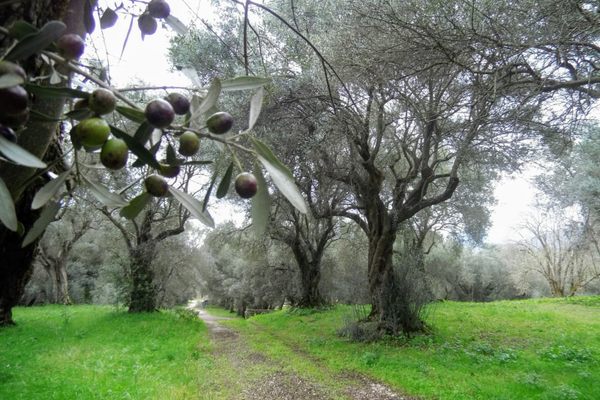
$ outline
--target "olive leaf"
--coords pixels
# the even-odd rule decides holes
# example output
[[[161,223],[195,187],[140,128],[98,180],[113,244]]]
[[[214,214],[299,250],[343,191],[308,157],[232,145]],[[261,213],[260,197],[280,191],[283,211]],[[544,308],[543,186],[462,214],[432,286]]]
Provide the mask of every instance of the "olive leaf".
[[[263,86],[271,82],[271,78],[266,78],[247,76],[243,76],[221,81],[221,87],[223,91],[229,91],[244,90],[255,89]]]
[[[307,205],[301,193],[295,183],[293,176],[290,171],[273,153],[264,143],[257,139],[252,138],[253,146],[257,154],[257,158],[269,174],[273,182],[281,192],[298,211],[307,214],[309,210]]]
[[[118,106],[115,108],[117,112],[126,118],[134,122],[139,123],[144,123],[146,120],[145,114],[143,111],[128,107],[124,106]]]
[[[217,189],[216,196],[219,199],[225,197],[229,189],[231,181],[234,165],[232,161],[228,167]]]
[[[60,209],[60,204],[57,202],[50,202],[44,208],[41,213],[39,218],[35,221],[32,227],[27,234],[23,240],[22,247],[26,247],[28,245],[32,243],[41,235],[42,235],[48,225],[55,220],[56,215]]]
[[[154,127],[147,121],[142,122],[134,134],[134,137],[140,144],[145,145],[151,137],[153,132],[154,132]]]
[[[36,110],[30,110],[30,116],[31,120],[34,120],[44,122],[59,122],[65,120],[62,117],[56,118],[43,113]]]
[[[94,197],[103,204],[108,207],[125,207],[129,204],[120,196],[112,192],[104,186],[98,182],[96,182],[87,177],[82,175],[83,180],[87,185]]]
[[[184,160],[177,157],[177,154],[175,150],[171,144],[169,143],[166,150],[166,158],[167,164],[175,166],[176,165],[181,165],[184,161]]]
[[[31,209],[38,209],[42,207],[51,199],[56,195],[72,171],[69,170],[64,172],[54,179],[45,184],[35,195],[32,202]]]
[[[196,218],[202,223],[214,229],[215,224],[213,219],[211,215],[204,209],[202,203],[190,195],[173,187],[169,187],[169,192],[190,212],[192,216]]]
[[[141,144],[136,138],[131,136],[125,132],[111,125],[110,124],[110,128],[113,135],[118,138],[124,140],[127,146],[132,153],[138,157],[135,163],[142,163],[150,165],[153,169],[159,169],[160,165],[152,153]]]
[[[202,207],[202,209],[203,213],[206,209],[209,201],[210,196],[215,184],[217,177],[217,173],[216,168],[211,179],[209,187],[207,191],[203,200]]]
[[[257,121],[261,111],[264,95],[264,88],[260,87],[257,91],[252,97],[250,104],[249,122],[248,131],[252,130]]]
[[[15,163],[21,165],[34,168],[46,168],[46,164],[43,162],[41,160],[18,145],[13,143],[1,136],[0,137],[0,152],[8,159],[9,159]]]
[[[95,115],[95,113],[88,109],[84,108],[80,109],[79,109],[68,111],[70,112],[65,113],[65,117],[75,120],[80,121],[87,118],[91,117]]]
[[[40,32],[37,28],[31,24],[23,20],[18,20],[10,26],[9,31],[9,35],[10,37],[18,40],[22,39],[26,36]]]
[[[145,207],[149,202],[151,200],[151,196],[147,192],[143,192],[143,193],[136,197],[131,200],[128,205],[122,208],[120,212],[121,216],[127,219],[133,220]]]
[[[84,0],[83,22],[87,33],[92,34],[95,29],[96,24],[94,17],[94,9],[96,5],[97,0]]]
[[[219,97],[222,89],[221,81],[216,77],[212,82],[209,88],[206,96],[200,104],[198,108],[195,113],[198,113],[195,115],[200,115],[204,114],[211,109],[216,106]]]
[[[262,236],[266,231],[269,222],[271,201],[268,191],[268,187],[259,165],[255,162],[254,167],[254,174],[257,180],[258,191],[251,201],[251,212],[253,229],[258,236]]]
[[[184,35],[186,34],[188,30],[184,23],[175,17],[171,15],[168,15],[164,20],[164,22],[172,28],[176,33],[180,35]]]
[[[24,82],[23,78],[20,75],[8,73],[1,76],[0,77],[0,89],[5,88],[7,88],[22,84]]]
[[[118,19],[118,15],[113,9],[109,8],[107,8],[103,13],[100,19],[100,23],[101,29],[107,29],[115,25]]]
[[[13,200],[11,195],[4,181],[0,177],[0,221],[9,229],[16,232],[18,229],[18,223],[15,209]]]
[[[59,21],[49,21],[37,32],[31,33],[23,37],[11,50],[5,57],[6,60],[13,61],[25,59],[38,52],[45,49],[56,40],[62,36],[66,29],[66,25]]]
[[[24,86],[28,92],[35,95],[39,97],[60,98],[88,98],[90,95],[90,93],[76,89],[68,88],[54,87],[42,86],[29,83]]]

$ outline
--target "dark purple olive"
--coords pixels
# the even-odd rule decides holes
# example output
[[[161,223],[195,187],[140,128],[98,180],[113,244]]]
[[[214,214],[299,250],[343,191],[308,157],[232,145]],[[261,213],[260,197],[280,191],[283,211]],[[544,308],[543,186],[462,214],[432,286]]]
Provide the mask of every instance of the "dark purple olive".
[[[79,35],[75,34],[65,34],[59,38],[56,44],[60,54],[67,60],[78,59],[83,55],[85,48],[85,44],[83,39]]]
[[[209,117],[206,122],[206,126],[211,133],[218,134],[223,134],[228,132],[232,127],[234,122],[233,118],[229,113],[225,112],[217,112]]]
[[[146,118],[151,125],[159,129],[167,127],[174,121],[175,113],[171,104],[164,100],[160,99],[156,99],[148,103],[145,109],[145,114]]]
[[[169,186],[165,179],[158,175],[151,175],[144,180],[144,185],[147,192],[151,195],[155,197],[162,197],[166,196],[168,192]]]
[[[143,35],[151,35],[155,33],[157,29],[158,25],[156,19],[155,19],[151,16],[147,14],[142,14],[138,19],[138,26],[140,30]]]
[[[235,179],[235,190],[239,196],[245,199],[252,198],[257,192],[258,187],[256,177],[252,174],[247,172],[243,172],[238,175]]]
[[[188,113],[190,109],[190,102],[186,97],[179,93],[170,93],[166,99],[172,106],[174,110],[177,115],[184,115]]]
[[[150,16],[161,19],[167,18],[170,14],[170,7],[168,3],[164,0],[152,0],[148,3],[147,10]]]
[[[17,137],[14,131],[14,130],[7,126],[0,125],[0,134],[6,139],[14,143],[18,142],[17,141]]]
[[[28,106],[28,101],[29,97],[27,91],[21,86],[14,86],[12,87],[0,89],[0,115],[11,115],[20,114],[26,110]]]

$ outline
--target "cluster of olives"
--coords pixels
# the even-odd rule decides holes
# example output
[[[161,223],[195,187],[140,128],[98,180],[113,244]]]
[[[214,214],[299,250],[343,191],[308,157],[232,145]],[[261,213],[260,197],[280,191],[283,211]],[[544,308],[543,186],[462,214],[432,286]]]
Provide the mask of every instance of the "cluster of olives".
[[[177,93],[172,93],[165,99],[156,99],[147,104],[145,111],[146,118],[151,125],[160,129],[168,127],[172,122],[176,114],[183,115],[189,111],[189,101],[183,96]],[[175,177],[179,172],[179,167],[160,163],[159,175],[151,175],[145,179],[144,185],[148,193],[157,197],[167,196],[169,185],[163,177]],[[217,112],[209,117],[206,122],[206,126],[210,133],[219,135],[227,133],[233,126],[233,117],[227,112]],[[236,177],[235,184],[236,192],[243,198],[251,198],[257,193],[257,180],[251,173],[241,173]],[[193,131],[185,131],[179,138],[179,144],[178,153],[186,157],[195,155],[199,149],[200,145],[198,136]]]
[[[257,180],[253,174],[246,172],[242,172],[236,176],[234,184],[236,192],[241,198],[248,199],[253,197],[257,193],[258,187]],[[167,181],[160,175],[153,174],[147,177],[144,181],[144,185],[147,192],[151,195],[157,197],[162,197],[167,196],[169,187]]]
[[[107,168],[113,170],[119,170],[127,164],[129,150],[125,141],[117,138],[110,138],[110,126],[102,116],[110,113],[116,108],[116,98],[110,90],[100,88],[92,92],[89,97],[78,101],[74,106],[75,109],[89,109],[94,115],[80,121],[72,130],[72,140],[77,147],[81,146],[88,151],[94,151],[100,149],[100,161]],[[176,115],[184,115],[188,113],[190,108],[189,100],[184,96],[178,93],[171,93],[164,99],[155,99],[146,104],[144,112],[145,117],[149,124],[158,129],[168,128],[174,120]],[[144,184],[147,192],[153,196],[162,197],[167,195],[169,186],[164,178],[174,178],[180,173],[180,166],[159,162],[158,174],[151,175],[145,179]],[[207,129],[212,133],[218,135],[226,133],[232,128],[234,122],[232,116],[225,112],[217,112],[209,117],[206,122]],[[198,135],[191,131],[184,131],[178,138],[179,144],[178,153],[185,157],[191,157],[199,151],[200,143]],[[236,192],[243,198],[249,198],[256,194],[257,184],[255,177],[249,173],[241,173],[236,177],[235,184]]]
[[[179,93],[172,93],[165,99],[156,99],[146,105],[145,114],[147,121],[153,126],[160,129],[168,127],[173,121],[176,114],[183,115],[189,113],[189,101]],[[144,184],[147,192],[152,195],[158,197],[166,196],[168,192],[168,184],[163,177],[175,177],[179,172],[179,166],[168,165],[161,163],[161,167],[158,171],[160,175],[151,175],[145,179]],[[219,135],[227,133],[232,128],[234,121],[231,115],[226,112],[217,112],[206,119],[206,126],[210,133]],[[257,180],[251,173],[240,173],[235,180],[235,191],[243,198],[251,198],[257,193]],[[199,149],[200,144],[198,136],[193,131],[185,131],[179,138],[179,144],[178,153],[186,157],[195,155]]]
[[[4,138],[13,142],[17,142],[17,137],[14,130],[22,128],[29,119],[29,95],[25,88],[21,85],[14,85],[16,86],[7,87],[0,89],[0,132]],[[85,49],[85,45],[83,39],[79,36],[75,34],[65,34],[57,40],[56,47],[62,56],[68,60],[79,58],[83,53]],[[0,61],[0,76],[13,75],[20,78],[25,82],[27,79],[27,75],[23,68],[17,64],[7,61]]]
[[[157,29],[158,24],[156,19],[163,19],[167,18],[170,14],[170,7],[168,3],[164,0],[151,0],[148,4],[146,9],[144,13],[138,18],[138,26],[143,35],[151,35],[155,33]]]
[[[100,88],[93,91],[89,97],[78,101],[74,106],[75,109],[89,109],[94,115],[80,121],[73,129],[71,133],[72,140],[75,146],[81,146],[88,151],[93,151],[101,149],[100,160],[105,167],[113,170],[117,170],[122,168],[126,165],[129,151],[127,145],[123,140],[116,138],[109,139],[110,131],[110,126],[102,116],[110,113],[116,108],[116,98],[111,90]]]
[[[13,129],[18,129],[26,123],[29,117],[29,97],[27,92],[23,86],[19,85],[0,89],[0,131],[5,139],[16,142],[17,137]],[[27,78],[25,71],[19,65],[3,60],[0,64],[0,76],[13,75],[20,77],[25,81]]]

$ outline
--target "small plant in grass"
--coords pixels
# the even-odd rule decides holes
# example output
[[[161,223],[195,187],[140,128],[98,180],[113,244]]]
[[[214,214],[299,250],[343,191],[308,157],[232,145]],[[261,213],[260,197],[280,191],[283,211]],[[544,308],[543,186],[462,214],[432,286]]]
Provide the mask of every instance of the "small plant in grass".
[[[369,367],[375,365],[378,361],[380,357],[380,354],[375,352],[367,351],[362,354],[361,359],[362,362]]]
[[[338,330],[338,335],[349,339],[355,342],[369,342],[376,341],[382,338],[382,333],[378,328],[378,323],[368,321],[369,311],[370,311],[368,307],[363,305],[352,305],[350,313],[344,316],[344,322],[343,327]]]
[[[523,375],[519,378],[519,382],[525,385],[535,388],[542,388],[547,386],[547,384],[544,378],[538,373],[528,373]]]
[[[594,355],[589,349],[585,348],[576,348],[568,347],[564,345],[559,345],[557,346],[553,346],[541,352],[541,358],[548,360],[555,361],[563,361],[571,363],[583,363],[590,362],[594,360]]]
[[[512,348],[497,348],[486,342],[476,342],[469,348],[464,350],[465,354],[470,356],[477,362],[483,362],[495,360],[501,363],[504,363],[517,360],[517,353]]]
[[[549,391],[543,398],[545,400],[576,400],[580,399],[581,393],[575,389],[567,385],[561,385],[554,388]]]

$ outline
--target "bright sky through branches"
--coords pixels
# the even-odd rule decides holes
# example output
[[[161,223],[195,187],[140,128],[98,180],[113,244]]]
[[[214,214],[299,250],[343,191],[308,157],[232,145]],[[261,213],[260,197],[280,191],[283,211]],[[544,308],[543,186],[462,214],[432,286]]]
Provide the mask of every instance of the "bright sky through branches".
[[[143,84],[155,86],[175,86],[192,87],[192,82],[181,71],[173,71],[168,59],[169,40],[176,35],[170,27],[163,27],[160,22],[156,34],[142,38],[135,20],[122,58],[119,58],[129,24],[129,19],[121,18],[113,28],[102,31],[98,27],[92,37],[91,51],[96,52],[99,59],[108,59],[113,86],[120,87]],[[535,174],[532,168],[520,174],[503,177],[496,186],[494,193],[498,203],[493,207],[492,226],[487,235],[487,243],[506,243],[519,239],[519,227],[527,216],[535,213],[536,190],[531,182]],[[205,0],[170,0],[171,14],[183,22],[186,26],[193,22],[200,26],[200,18],[209,21],[213,19],[209,2]],[[230,209],[223,212],[216,211],[215,216],[218,223],[228,220],[232,214]],[[100,1],[100,6],[114,6],[113,2]],[[92,58],[94,53],[88,53]]]

